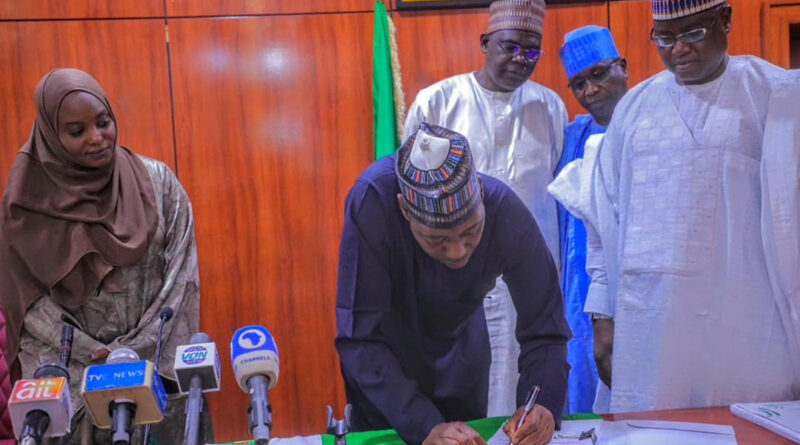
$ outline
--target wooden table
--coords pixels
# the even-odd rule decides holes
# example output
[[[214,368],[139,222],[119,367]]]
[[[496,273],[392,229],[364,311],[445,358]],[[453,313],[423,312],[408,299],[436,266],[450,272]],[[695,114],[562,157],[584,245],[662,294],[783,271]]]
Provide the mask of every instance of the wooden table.
[[[755,424],[733,415],[727,407],[655,411],[603,415],[603,419],[615,421],[633,419],[674,421],[730,425],[734,428],[738,445],[797,445],[792,442],[777,435]],[[347,441],[349,445],[406,445],[393,430],[383,430],[349,433]],[[505,422],[506,417],[495,417],[467,422],[487,439]],[[333,435],[324,434],[320,445],[334,445]],[[232,443],[221,443],[215,445],[235,445]],[[252,441],[246,444],[252,445]]]
[[[672,410],[625,413],[602,415],[605,420],[623,420],[632,419],[655,420],[674,421],[733,425],[738,445],[794,445],[794,443],[764,428],[732,414],[728,406],[707,408]]]

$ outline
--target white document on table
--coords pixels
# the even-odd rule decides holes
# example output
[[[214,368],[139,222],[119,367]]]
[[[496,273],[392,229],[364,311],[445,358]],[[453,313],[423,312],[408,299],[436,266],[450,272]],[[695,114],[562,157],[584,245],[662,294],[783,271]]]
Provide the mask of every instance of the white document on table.
[[[800,401],[789,401],[785,402],[765,403],[741,403],[731,405],[731,412],[736,415],[770,430],[796,443],[800,443]]]
[[[600,419],[593,419],[591,420],[566,420],[561,422],[561,429],[555,432],[553,438],[548,444],[555,445],[593,445],[590,439],[579,440],[580,435],[594,428],[597,432],[604,420]],[[488,441],[488,445],[509,445],[510,441],[508,437],[503,431],[501,427]]]
[[[323,445],[322,435],[314,435],[312,436],[297,436],[286,438],[272,438],[269,442],[270,445]]]
[[[600,426],[598,445],[737,445],[733,427],[729,425],[724,425],[678,422],[639,420],[621,420],[623,421],[605,422]]]

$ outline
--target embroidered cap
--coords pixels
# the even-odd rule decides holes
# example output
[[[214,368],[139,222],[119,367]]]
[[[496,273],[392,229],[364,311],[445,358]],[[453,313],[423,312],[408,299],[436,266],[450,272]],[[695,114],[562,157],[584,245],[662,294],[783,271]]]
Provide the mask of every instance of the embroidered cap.
[[[505,29],[527,31],[536,33],[542,36],[543,23],[545,12],[545,4],[544,0],[497,0],[490,4],[490,11],[489,26],[486,34],[490,34],[496,31]]]
[[[593,25],[589,25],[574,30],[566,34],[564,38],[564,43],[559,52],[560,59],[569,79],[598,63],[604,60],[620,58],[620,56],[610,31],[606,28]]]
[[[726,0],[651,0],[652,5],[653,19],[657,21],[671,20],[684,17],[701,12],[726,3]]]
[[[421,123],[416,134],[410,136],[398,150],[395,167],[401,192],[413,217],[425,225],[435,228],[447,228],[455,226],[464,221],[480,201],[481,195],[477,174],[467,139],[461,134],[445,128],[425,123]]]

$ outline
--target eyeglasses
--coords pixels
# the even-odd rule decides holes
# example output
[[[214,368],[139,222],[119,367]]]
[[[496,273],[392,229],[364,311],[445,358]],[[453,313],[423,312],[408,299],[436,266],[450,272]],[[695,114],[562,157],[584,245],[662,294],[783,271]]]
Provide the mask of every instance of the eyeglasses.
[[[580,77],[576,76],[569,81],[568,86],[576,95],[584,91],[590,81],[596,85],[605,82],[610,76],[612,67],[622,61],[624,59],[617,58],[607,65],[601,65],[599,64],[594,66],[586,77]]]
[[[696,43],[705,39],[709,30],[713,27],[726,9],[725,7],[722,7],[711,22],[707,26],[694,29],[676,35],[670,34],[655,34],[655,30],[651,28],[650,38],[658,47],[663,49],[673,47],[678,40],[686,44]]]
[[[532,62],[538,61],[543,53],[542,49],[536,48],[524,48],[515,42],[511,41],[497,41],[498,45],[504,53],[513,57],[521,54],[527,61]]]

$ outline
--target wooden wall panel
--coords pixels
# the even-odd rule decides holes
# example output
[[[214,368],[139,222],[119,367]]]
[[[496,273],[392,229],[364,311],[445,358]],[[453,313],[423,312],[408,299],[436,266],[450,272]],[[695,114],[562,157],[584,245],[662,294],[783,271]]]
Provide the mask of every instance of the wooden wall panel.
[[[339,417],[345,401],[337,357],[334,349],[336,272],[344,199],[350,185],[372,158],[371,101],[372,0],[113,0],[32,0],[0,3],[0,19],[162,17],[168,9],[172,65],[168,67],[163,19],[24,22],[0,22],[0,122],[5,123],[0,156],[0,187],[4,185],[13,156],[29,135],[34,113],[32,92],[40,77],[55,66],[75,66],[93,73],[108,91],[119,120],[121,143],[175,166],[193,201],[197,223],[203,298],[200,325],[219,344],[225,367],[223,391],[209,397],[218,441],[247,438],[246,398],[233,381],[229,361],[229,337],[238,326],[260,323],[272,330],[282,355],[281,381],[270,395],[273,405],[276,437],[323,432],[325,403],[335,405]],[[484,62],[478,39],[489,18],[486,9],[448,9],[431,11],[391,12],[397,26],[406,100],[410,104],[419,89],[448,76],[479,69]],[[621,52],[628,58],[633,83],[664,69],[647,36],[652,25],[649,0],[548,7],[544,40],[545,55],[533,78],[560,93],[572,115],[582,112],[569,91],[557,54],[565,32],[589,23],[611,26]],[[730,52],[760,54],[763,26],[758,16],[761,0],[730,0],[735,9]],[[216,18],[176,18],[182,16],[253,15],[280,14],[276,16]],[[170,71],[174,80],[174,114],[170,114]],[[173,149],[172,117],[176,124],[177,150]]]
[[[404,90],[408,106],[413,102],[419,90],[447,77],[459,74],[478,70],[482,67],[484,58],[480,45],[480,36],[486,29],[488,21],[488,11],[484,9],[457,9],[442,11],[411,11],[395,12],[391,15],[397,30],[396,35]]]
[[[203,300],[201,324],[221,348],[221,357],[229,357],[229,339],[236,327],[257,322],[271,330],[281,353],[281,380],[271,394],[276,436],[319,433],[325,429],[324,406],[333,403],[340,417],[345,398],[334,346],[336,278],[344,199],[355,178],[372,160],[371,77],[372,13],[247,18],[234,20],[187,19],[170,21],[177,146],[182,181],[192,196],[197,221]],[[213,394],[210,401],[218,441],[247,438],[246,398],[233,381],[229,363],[226,367],[222,394]]]
[[[5,0],[0,2],[0,20],[35,19],[72,19],[95,18],[121,18],[144,17],[164,17],[164,0]]]
[[[610,27],[620,54],[628,60],[629,86],[633,87],[637,83],[663,70],[663,65],[655,47],[649,39],[649,33],[652,27],[652,10],[650,1],[634,1],[630,2],[610,2]]]
[[[374,0],[235,0],[213,1],[183,0],[166,0],[167,13],[171,17],[198,16],[283,14],[302,14],[344,12],[365,12],[374,10]]]
[[[488,11],[484,9],[462,9],[429,11],[395,12],[393,16],[397,30],[398,47],[407,105],[411,105],[419,90],[446,77],[481,69],[485,60],[480,47],[480,36],[486,29],[488,22]],[[566,86],[566,77],[558,56],[564,33],[588,24],[607,26],[607,13],[605,4],[586,4],[579,6],[548,6],[545,20],[543,40],[544,57],[537,66],[533,76],[534,80],[554,90],[564,99],[571,116],[584,112]]]
[[[3,130],[0,134],[0,189],[5,187],[10,167],[16,153],[29,136],[35,116],[33,97],[35,87],[42,76],[56,67],[75,67],[89,72],[101,83],[108,94],[118,120],[118,142],[138,152],[164,161],[174,168],[174,158],[165,34],[163,20],[117,20],[111,21],[55,22],[0,22],[0,120],[3,124]]]
[[[644,0],[624,1],[610,3],[610,27],[620,51],[628,60],[631,86],[663,70],[663,65],[655,47],[649,39],[649,34],[653,24],[651,2]],[[761,1],[749,0],[727,0],[733,9],[732,28],[729,38],[729,53],[733,55],[751,54],[761,57],[762,38]]]

